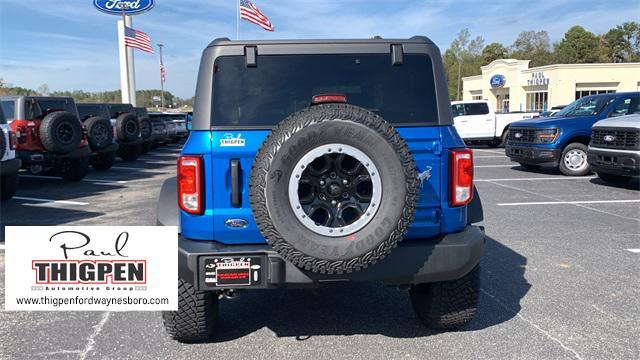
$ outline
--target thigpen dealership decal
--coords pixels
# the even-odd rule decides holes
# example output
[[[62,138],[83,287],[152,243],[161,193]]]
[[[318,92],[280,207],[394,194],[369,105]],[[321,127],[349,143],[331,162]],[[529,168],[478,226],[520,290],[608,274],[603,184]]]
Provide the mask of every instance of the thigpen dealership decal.
[[[5,271],[6,277],[5,310],[100,310],[119,311],[142,310],[177,310],[177,227],[110,227],[106,226],[66,227],[55,226],[51,227],[6,227]]]

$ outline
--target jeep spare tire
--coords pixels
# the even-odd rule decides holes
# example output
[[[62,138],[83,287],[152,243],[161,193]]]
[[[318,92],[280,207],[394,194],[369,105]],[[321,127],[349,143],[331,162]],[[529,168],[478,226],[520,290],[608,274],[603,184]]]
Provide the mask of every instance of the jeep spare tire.
[[[139,120],[141,139],[146,140],[150,138],[152,134],[152,126],[149,118],[145,117],[144,117],[137,119]]]
[[[137,117],[133,114],[129,113],[125,113],[118,116],[116,120],[116,131],[117,139],[123,141],[133,141],[137,140],[140,134],[140,126]]]
[[[91,117],[84,122],[88,135],[88,141],[90,145],[92,150],[100,150],[105,148],[112,144],[113,140],[113,132],[112,127],[110,121],[104,118],[100,117]]]
[[[254,161],[250,177],[250,197],[254,218],[262,234],[276,251],[287,260],[300,268],[317,273],[343,273],[361,270],[385,257],[401,240],[413,219],[419,188],[415,163],[406,144],[391,124],[379,116],[365,109],[347,104],[321,104],[302,110],[283,120],[264,141]]]
[[[76,149],[82,140],[83,132],[82,126],[80,120],[72,113],[64,111],[56,111],[45,116],[41,122],[39,130],[40,139],[45,149],[51,152],[59,153],[63,154],[68,153]]]

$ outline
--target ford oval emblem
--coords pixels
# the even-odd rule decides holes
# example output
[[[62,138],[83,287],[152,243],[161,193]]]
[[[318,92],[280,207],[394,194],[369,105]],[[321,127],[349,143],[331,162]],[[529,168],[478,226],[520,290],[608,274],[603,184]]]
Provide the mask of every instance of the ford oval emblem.
[[[242,219],[227,219],[225,222],[225,226],[229,228],[237,229],[241,228],[245,228],[248,226],[248,222],[246,220]]]
[[[603,140],[609,142],[613,142],[616,138],[615,136],[611,135],[605,135],[603,138]]]
[[[515,133],[514,136],[514,137],[518,139],[522,137],[523,135],[524,134],[517,132],[519,133]]]
[[[500,74],[495,74],[497,75],[493,75],[490,79],[490,86],[493,88],[500,88],[505,86],[506,80],[505,76]]]
[[[154,0],[93,0],[94,6],[99,10],[106,13],[114,15],[121,15],[124,13],[126,15],[135,15],[143,13],[152,9],[155,5]]]

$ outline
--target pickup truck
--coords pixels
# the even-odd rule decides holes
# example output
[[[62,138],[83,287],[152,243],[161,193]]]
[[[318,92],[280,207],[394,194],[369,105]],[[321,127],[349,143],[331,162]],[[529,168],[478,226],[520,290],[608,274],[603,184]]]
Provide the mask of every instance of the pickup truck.
[[[588,174],[591,170],[588,160],[588,146],[591,139],[592,127],[597,121],[639,112],[640,92],[626,92],[594,95],[583,97],[570,104],[551,118],[542,118],[512,123],[509,129],[505,151],[507,156],[513,161],[530,170],[549,165],[558,168],[564,175],[573,176],[582,176]]]
[[[592,128],[592,134],[591,141],[588,148],[588,161],[591,166],[596,172],[599,178],[606,182],[614,184],[622,184],[627,183],[640,176],[640,114],[633,114],[625,116],[610,118],[596,122]]]
[[[493,147],[497,147],[504,143],[509,125],[516,121],[538,117],[539,112],[514,112],[510,113],[496,114],[489,102],[485,100],[475,100],[471,101],[453,101],[451,105],[454,117],[454,126],[466,143],[474,143],[487,144]]]

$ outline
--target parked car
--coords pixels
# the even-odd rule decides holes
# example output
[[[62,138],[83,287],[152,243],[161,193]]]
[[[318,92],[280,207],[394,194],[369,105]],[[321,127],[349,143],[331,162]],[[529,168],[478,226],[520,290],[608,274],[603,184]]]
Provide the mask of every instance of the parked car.
[[[157,117],[163,119],[166,125],[169,141],[174,142],[178,142],[183,139],[188,135],[188,131],[186,126],[187,114],[175,113],[168,113],[150,113],[150,117]]]
[[[119,147],[115,139],[114,130],[110,120],[109,110],[105,104],[83,103],[78,103],[77,107],[80,119],[84,123],[87,130],[88,140],[92,153],[90,159],[90,163],[95,170],[108,170],[113,166],[117,151]]]
[[[611,183],[626,183],[640,176],[640,108],[636,97],[635,114],[610,118],[596,122],[592,128],[591,141],[588,148],[588,162],[592,168],[603,181]]]
[[[559,111],[566,107],[566,105],[561,105],[559,106],[555,106],[553,107],[549,110],[543,111],[541,114],[540,112],[540,117],[552,117],[556,115]]]
[[[85,177],[89,169],[89,156],[91,152],[83,125],[80,121],[76,106],[73,99],[69,97],[14,96],[1,96],[0,100],[5,114],[10,124],[11,131],[16,135],[17,142],[16,146],[17,156],[21,159],[22,167],[30,170],[33,174],[50,173],[57,174],[66,180],[77,181]]]
[[[454,121],[455,127],[461,137],[468,143],[477,143],[486,144],[496,147],[504,143],[509,125],[516,121],[533,118],[539,116],[539,112],[519,112],[496,114],[491,105],[487,100],[474,100],[472,101],[453,101],[451,105],[454,116]]]
[[[418,317],[430,328],[455,329],[467,324],[476,312],[480,288],[479,264],[484,248],[484,232],[472,224],[483,219],[480,201],[473,187],[473,155],[453,128],[453,121],[440,49],[424,36],[403,40],[354,40],[344,41],[317,40],[234,42],[224,38],[213,41],[202,54],[192,131],[183,148],[178,163],[178,178],[164,182],[158,204],[157,224],[179,226],[179,310],[163,314],[165,328],[174,339],[187,342],[206,340],[214,331],[219,299],[243,290],[314,286],[329,282],[377,281],[407,289]]]
[[[118,155],[123,161],[134,161],[142,154],[142,145],[143,139],[141,138],[140,125],[134,109],[131,104],[106,104],[110,115],[110,120],[116,131],[116,138],[119,144]]]
[[[21,166],[21,161],[17,158],[15,153],[16,141],[15,135],[11,131],[0,105],[0,199],[3,201],[11,199],[16,193],[18,186],[18,172]]]
[[[542,118],[512,123],[509,130],[507,144],[505,151],[507,156],[527,169],[536,169],[542,166],[550,166],[558,168],[564,174],[570,176],[580,176],[588,174],[591,170],[588,160],[587,149],[591,136],[591,127],[599,120],[633,113],[638,111],[637,106],[640,92],[626,92],[595,95],[583,97],[573,102],[551,118]]]
[[[154,139],[152,138],[154,137],[152,125],[149,117],[147,109],[143,107],[134,107],[135,114],[138,118],[140,125],[140,131],[142,140],[141,149],[141,153],[147,153],[151,148],[153,144]]]

